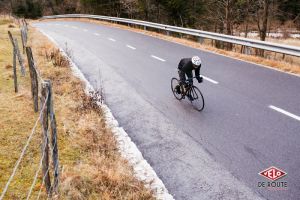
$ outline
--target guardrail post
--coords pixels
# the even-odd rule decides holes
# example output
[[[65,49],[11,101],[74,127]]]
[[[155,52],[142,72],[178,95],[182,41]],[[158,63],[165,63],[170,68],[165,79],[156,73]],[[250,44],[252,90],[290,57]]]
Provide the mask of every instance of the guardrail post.
[[[244,45],[241,45],[240,53],[243,54],[244,54]]]
[[[201,44],[203,44],[204,40],[204,38],[202,37],[198,37],[198,42]]]
[[[251,48],[249,47],[244,46],[244,53],[247,55],[251,55]]]

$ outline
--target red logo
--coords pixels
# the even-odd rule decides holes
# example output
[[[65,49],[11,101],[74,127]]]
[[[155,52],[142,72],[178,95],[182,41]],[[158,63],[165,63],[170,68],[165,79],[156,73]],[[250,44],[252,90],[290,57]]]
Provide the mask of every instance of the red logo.
[[[274,181],[279,179],[285,176],[286,175],[288,174],[282,170],[277,168],[273,166],[269,168],[264,170],[258,174],[270,180]]]

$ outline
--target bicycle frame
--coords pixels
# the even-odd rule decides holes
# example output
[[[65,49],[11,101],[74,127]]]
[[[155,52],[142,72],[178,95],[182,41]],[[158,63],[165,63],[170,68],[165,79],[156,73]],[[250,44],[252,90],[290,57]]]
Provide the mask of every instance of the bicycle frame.
[[[187,96],[194,108],[198,111],[202,111],[204,107],[204,103],[205,104],[203,96],[201,92],[197,87],[192,84],[187,84],[189,85],[182,84],[182,82],[176,78],[173,77],[171,80],[171,87],[173,94],[178,101],[179,99],[179,101],[185,98],[185,96]],[[180,90],[178,93],[176,87],[179,86],[180,86]],[[188,80],[187,83],[189,82]]]

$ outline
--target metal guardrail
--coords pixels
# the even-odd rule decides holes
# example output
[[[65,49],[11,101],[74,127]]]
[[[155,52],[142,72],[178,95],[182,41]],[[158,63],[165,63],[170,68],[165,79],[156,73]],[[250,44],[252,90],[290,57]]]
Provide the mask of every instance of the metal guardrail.
[[[94,15],[78,14],[70,14],[66,15],[62,15],[46,16],[41,19],[48,19],[71,18],[85,18],[92,19],[101,20],[131,24],[154,28],[162,30],[190,35],[196,36],[200,38],[205,38],[225,42],[256,48],[279,53],[300,57],[300,47],[279,44],[251,39],[234,36],[227,35],[198,30],[167,25],[138,20],[134,20],[130,19],[113,17]]]

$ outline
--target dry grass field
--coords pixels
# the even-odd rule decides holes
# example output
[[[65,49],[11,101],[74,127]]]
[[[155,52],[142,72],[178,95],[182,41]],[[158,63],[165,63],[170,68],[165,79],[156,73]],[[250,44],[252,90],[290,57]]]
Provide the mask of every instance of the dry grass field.
[[[36,30],[30,29],[29,35],[30,37],[29,44],[32,48],[36,64],[43,78],[51,80],[53,85],[54,99],[54,108],[56,113],[58,133],[58,141],[60,168],[60,180],[59,199],[134,199],[138,200],[149,199],[154,199],[153,194],[149,189],[145,188],[144,183],[136,179],[132,168],[119,152],[113,135],[105,122],[102,112],[91,97],[85,95],[83,83],[73,76],[67,61],[60,55],[55,46]],[[33,110],[33,105],[30,88],[30,78],[27,66],[27,73],[25,77],[19,77],[19,94],[14,93],[12,65],[12,48],[6,31],[10,30],[20,41],[18,26],[8,19],[0,19],[0,127],[0,137],[1,141],[0,150],[0,194],[9,177],[31,130],[38,116]],[[41,130],[38,126],[35,134],[16,174],[6,194],[5,199],[24,199],[29,191],[41,154]],[[30,199],[36,199],[41,186],[42,175],[40,173],[39,180]],[[46,199],[44,186],[42,188],[42,199]],[[16,28],[9,28],[11,24]]]

